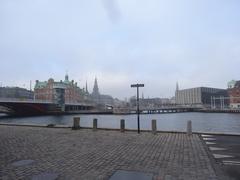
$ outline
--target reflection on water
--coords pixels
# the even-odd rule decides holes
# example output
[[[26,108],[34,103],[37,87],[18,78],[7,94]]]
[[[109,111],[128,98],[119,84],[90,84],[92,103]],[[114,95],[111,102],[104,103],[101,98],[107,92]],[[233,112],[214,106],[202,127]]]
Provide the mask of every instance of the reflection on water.
[[[157,122],[157,126],[158,130],[182,131],[186,131],[186,125],[188,120],[192,120],[193,127],[193,131],[215,132],[236,133],[240,133],[240,114],[216,113],[173,113],[171,114],[161,114],[141,115],[141,129],[147,130],[151,130],[151,120],[156,118]],[[128,129],[137,129],[137,120],[136,115],[64,115],[62,116],[51,116],[29,117],[14,118],[6,117],[1,117],[0,122],[8,123],[27,124],[50,124],[67,125],[71,126],[73,122],[73,117],[78,116],[81,118],[80,122],[82,127],[92,127],[92,120],[97,117],[98,121],[98,127],[103,128],[114,128],[118,129],[120,125],[120,119],[125,119],[125,127]]]
[[[0,117],[5,116],[8,114],[0,113]]]

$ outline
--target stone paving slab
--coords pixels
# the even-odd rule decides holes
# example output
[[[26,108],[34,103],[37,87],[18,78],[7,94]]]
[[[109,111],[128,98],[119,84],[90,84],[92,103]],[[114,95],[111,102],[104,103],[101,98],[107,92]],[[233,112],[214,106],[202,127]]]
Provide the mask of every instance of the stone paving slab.
[[[71,129],[31,127],[23,127],[7,126],[1,125],[0,130],[0,179],[4,180],[21,179],[32,179],[44,173],[49,174],[55,174],[58,180],[68,179],[69,180],[93,180],[97,179],[108,180],[117,170],[134,171],[153,174],[153,179],[158,180],[176,180],[174,179],[191,180],[213,180],[222,178],[217,176],[205,148],[198,135],[194,134],[191,136],[181,133],[158,133],[154,135],[148,132],[142,133],[140,135],[135,132],[129,132],[121,133],[117,131],[107,131],[99,130],[94,132],[90,129],[72,130]],[[13,163],[22,160],[32,160],[32,163],[21,166],[13,166]]]

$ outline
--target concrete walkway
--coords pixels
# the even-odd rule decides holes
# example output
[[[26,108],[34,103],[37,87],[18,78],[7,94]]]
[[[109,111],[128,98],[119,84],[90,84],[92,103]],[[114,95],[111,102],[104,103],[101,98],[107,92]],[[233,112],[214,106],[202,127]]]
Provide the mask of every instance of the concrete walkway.
[[[202,142],[199,136],[195,134],[190,137],[181,133],[159,133],[156,135],[146,132],[139,135],[135,132],[129,132],[121,133],[117,131],[109,131],[99,130],[94,132],[90,129],[73,130],[66,128],[47,128],[6,126],[2,125],[0,128],[0,179],[4,180],[17,179],[64,179],[68,180],[73,179],[75,180],[108,179],[118,170],[134,171],[141,172],[153,175],[153,179],[165,180],[173,180],[177,179],[188,180],[226,179],[216,175],[214,161],[210,160],[207,149]]]

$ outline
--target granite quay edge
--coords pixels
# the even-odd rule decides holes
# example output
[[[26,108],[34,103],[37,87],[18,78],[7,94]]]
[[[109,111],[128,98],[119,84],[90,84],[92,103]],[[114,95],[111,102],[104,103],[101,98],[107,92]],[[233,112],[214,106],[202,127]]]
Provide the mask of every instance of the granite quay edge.
[[[39,125],[35,124],[24,124],[6,123],[0,123],[0,126],[17,126],[30,127],[47,128],[72,128],[72,126],[68,125],[58,125],[54,124],[54,126],[50,127],[48,126],[51,124],[43,124]],[[240,133],[236,133],[220,132],[216,132],[198,131],[194,131],[191,133],[196,134],[200,134],[216,135],[231,136],[240,136]],[[160,133],[177,133],[186,134],[186,131],[162,130],[158,130],[155,132]],[[120,131],[120,128],[106,128],[98,127],[97,130],[114,131]],[[137,132],[137,129],[127,129],[126,127],[125,131],[132,132]],[[94,129],[91,127],[81,127],[81,125],[79,129]],[[152,130],[141,130],[141,132],[152,132]]]

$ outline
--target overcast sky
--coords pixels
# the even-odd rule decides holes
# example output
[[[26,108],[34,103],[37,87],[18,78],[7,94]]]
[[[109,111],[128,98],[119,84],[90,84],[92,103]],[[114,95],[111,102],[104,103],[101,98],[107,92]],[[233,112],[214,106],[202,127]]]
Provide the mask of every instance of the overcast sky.
[[[141,89],[146,97],[173,97],[177,80],[181,89],[199,86],[205,86],[221,88],[226,88],[227,82],[233,79],[240,80],[240,0],[234,0],[0,0],[0,84],[4,86],[24,86],[28,88],[30,80],[46,80],[51,77],[57,80],[64,79],[64,74],[68,72],[70,79],[77,81],[83,88],[87,79],[91,91],[95,76],[98,78],[100,93],[107,94],[123,99],[135,94],[135,89],[130,88],[131,83],[144,83],[145,87]]]

